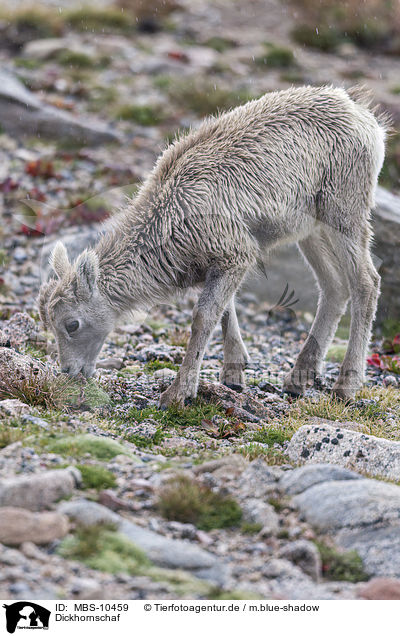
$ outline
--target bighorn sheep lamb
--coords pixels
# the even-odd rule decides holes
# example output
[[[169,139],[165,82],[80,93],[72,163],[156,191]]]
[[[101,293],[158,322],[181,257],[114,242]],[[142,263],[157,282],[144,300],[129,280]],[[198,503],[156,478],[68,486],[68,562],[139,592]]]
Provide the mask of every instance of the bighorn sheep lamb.
[[[384,158],[386,118],[374,115],[361,92],[331,87],[300,87],[267,94],[218,117],[206,119],[200,127],[167,147],[135,197],[114,219],[94,249],[87,249],[71,264],[64,246],[58,242],[50,259],[57,277],[43,285],[39,299],[41,318],[55,333],[62,371],[73,375],[92,376],[100,349],[116,323],[134,309],[147,309],[157,302],[169,300],[174,293],[196,285],[203,285],[193,316],[191,335],[184,360],[175,380],[161,396],[161,404],[183,403],[197,394],[200,365],[212,331],[221,318],[225,355],[220,380],[227,385],[243,386],[247,352],[240,335],[233,297],[246,273],[272,246],[295,241],[314,272],[319,288],[318,310],[308,337],[291,372],[284,379],[285,390],[299,395],[321,371],[324,356],[349,299],[351,299],[351,324],[348,348],[333,392],[342,399],[351,399],[363,382],[366,354],[379,291],[379,276],[371,260],[370,245],[372,234],[369,219],[378,177]]]

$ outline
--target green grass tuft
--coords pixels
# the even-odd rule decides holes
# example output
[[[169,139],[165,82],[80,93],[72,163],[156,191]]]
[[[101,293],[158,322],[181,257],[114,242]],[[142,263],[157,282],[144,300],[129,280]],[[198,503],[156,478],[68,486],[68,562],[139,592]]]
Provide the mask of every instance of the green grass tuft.
[[[81,473],[82,477],[82,484],[83,488],[93,488],[98,490],[110,488],[114,488],[116,485],[116,478],[114,474],[102,466],[96,465],[82,464],[77,466]]]
[[[132,121],[142,126],[155,126],[159,124],[163,121],[164,117],[160,109],[149,105],[131,105],[127,104],[121,106],[116,113],[117,118],[128,121]]]
[[[179,365],[167,361],[163,362],[159,360],[151,360],[145,364],[144,369],[146,373],[153,373],[158,370],[163,369],[168,369],[178,371],[179,367]]]
[[[364,569],[362,561],[360,557],[356,551],[338,552],[336,549],[316,540],[315,543],[320,553],[322,562],[322,570],[324,578],[335,581],[346,581],[354,583],[365,581],[369,578]]]
[[[131,575],[135,575],[145,572],[150,566],[150,562],[144,553],[122,535],[105,526],[92,526],[78,529],[74,535],[66,537],[56,551],[64,558],[77,560],[94,569],[113,574],[124,573]]]
[[[49,439],[46,444],[49,451],[64,456],[82,457],[87,454],[102,461],[108,461],[121,454],[130,456],[131,454],[122,444],[112,439],[104,437],[99,437],[89,434],[81,434],[79,435],[61,437],[55,440]]]
[[[256,59],[256,63],[260,66],[266,66],[272,68],[289,68],[295,64],[295,59],[292,51],[285,47],[266,44],[266,53]]]
[[[332,345],[329,349],[326,356],[326,359],[330,361],[339,363],[343,362],[347,349],[347,345]]]
[[[213,491],[205,485],[201,485],[185,476],[180,476],[170,480],[164,487],[159,495],[158,506],[159,511],[166,519],[188,523],[192,523],[200,529],[207,530],[237,526],[242,518],[242,512],[238,503],[232,498]]]
[[[97,33],[125,33],[134,30],[135,26],[135,22],[133,16],[127,11],[111,7],[98,8],[92,7],[82,7],[84,8],[71,10],[65,14],[65,22],[67,26],[79,31],[85,31]]]

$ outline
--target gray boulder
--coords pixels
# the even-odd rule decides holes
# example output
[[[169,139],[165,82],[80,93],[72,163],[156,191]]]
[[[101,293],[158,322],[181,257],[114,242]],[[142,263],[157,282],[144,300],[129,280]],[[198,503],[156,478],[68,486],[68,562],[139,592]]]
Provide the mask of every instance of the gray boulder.
[[[2,127],[8,134],[21,138],[28,136],[48,137],[52,139],[72,139],[75,143],[94,145],[112,142],[120,141],[119,135],[103,124],[94,122],[82,121],[59,109],[44,103],[30,91],[15,77],[4,70],[0,70],[0,119]]]
[[[272,505],[259,499],[251,498],[245,500],[242,504],[242,510],[245,521],[250,523],[259,524],[262,528],[262,535],[272,535],[277,533],[279,529],[279,517]]]
[[[322,570],[322,563],[320,554],[318,549],[314,543],[300,538],[299,540],[288,543],[279,551],[279,557],[286,559],[298,566],[301,570],[315,581],[319,581]]]
[[[57,512],[45,512],[35,513],[21,508],[11,507],[5,507],[1,509],[0,518],[0,542],[7,545],[19,545],[27,541],[37,544],[46,544],[63,537],[68,533],[69,525],[67,517]]]
[[[111,523],[115,525],[116,529],[124,535],[144,552],[152,562],[161,567],[186,570],[195,576],[212,582],[221,586],[227,579],[227,570],[217,557],[203,549],[186,541],[168,538],[146,528],[141,527],[113,512],[101,505],[84,499],[72,501],[64,502],[58,507],[58,511],[79,523],[85,525],[95,525],[103,523]]]
[[[59,470],[51,470],[40,473],[27,475],[18,475],[5,479],[0,479],[0,507],[5,506],[10,506],[28,509],[34,511],[39,511],[47,508],[53,503],[61,498],[72,494],[75,489],[81,482],[81,475],[79,470],[73,466],[68,468]]]
[[[321,531],[335,531],[344,528],[358,528],[379,523],[387,522],[388,524],[397,523],[400,531],[400,487],[396,485],[369,479],[362,478],[355,480],[324,482],[311,487],[293,498],[293,502],[299,509],[302,515],[306,520]]]
[[[347,469],[342,468],[332,464],[310,464],[284,473],[279,483],[279,487],[285,494],[290,495],[298,494],[319,483],[329,481],[333,481],[359,479],[359,475]]]
[[[287,452],[291,460],[296,463],[318,463],[327,462],[372,475],[394,480],[400,480],[400,442],[388,440],[359,432],[340,428],[340,426],[330,426],[326,425],[318,426],[307,425],[299,428],[288,445]]]
[[[293,502],[307,521],[323,532],[334,534],[335,543],[346,550],[356,550],[361,558],[367,573],[377,576],[389,576],[400,577],[400,486],[367,479],[344,481],[333,481],[317,484],[293,498]]]

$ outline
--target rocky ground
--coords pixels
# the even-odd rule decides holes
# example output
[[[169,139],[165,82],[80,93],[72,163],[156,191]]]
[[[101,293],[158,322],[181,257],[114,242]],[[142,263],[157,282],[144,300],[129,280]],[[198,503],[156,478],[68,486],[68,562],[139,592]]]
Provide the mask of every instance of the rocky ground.
[[[347,42],[330,54],[294,44],[289,35],[294,19],[286,5],[264,0],[247,4],[184,2],[149,34],[143,26],[132,34],[125,26],[83,29],[69,25],[43,39],[25,36],[18,49],[4,45],[0,53],[10,91],[18,77],[40,103],[51,120],[47,106],[80,120],[79,132],[67,119],[55,124],[48,139],[12,134],[10,99],[1,98],[9,131],[0,136],[0,240],[0,598],[392,598],[400,598],[400,411],[397,325],[374,333],[365,387],[350,406],[338,403],[329,394],[345,350],[348,325],[343,321],[328,355],[325,375],[319,387],[296,401],[280,391],[282,376],[290,369],[311,325],[312,314],[273,306],[245,288],[237,298],[238,316],[251,361],[246,373],[248,387],[241,395],[217,384],[222,355],[221,331],[216,329],[204,359],[199,401],[186,409],[158,410],[159,393],[173,378],[185,352],[195,296],[157,308],[140,324],[127,324],[111,335],[103,349],[95,380],[81,386],[58,374],[52,336],[41,331],[35,299],[52,242],[61,236],[74,252],[95,239],[99,222],[139,186],[167,138],[218,108],[226,108],[268,90],[305,82],[353,83],[355,71],[362,74],[396,118],[395,86],[400,64],[398,56],[372,55]],[[83,134],[95,142],[105,121],[113,143],[76,147]],[[16,38],[7,22],[4,33]]]

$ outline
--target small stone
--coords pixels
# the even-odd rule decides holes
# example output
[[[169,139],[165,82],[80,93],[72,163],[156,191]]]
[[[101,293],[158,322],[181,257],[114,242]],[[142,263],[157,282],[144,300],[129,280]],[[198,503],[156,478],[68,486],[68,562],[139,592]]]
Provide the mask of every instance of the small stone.
[[[242,507],[244,519],[250,523],[259,524],[262,526],[262,532],[264,536],[276,534],[279,529],[279,517],[271,505],[259,499],[251,498],[246,500],[242,503]]]
[[[4,507],[1,509],[0,522],[0,542],[9,545],[19,545],[24,542],[28,541],[39,544],[46,544],[63,537],[68,533],[69,525],[67,517],[56,512],[33,513],[25,509],[10,507]]]
[[[319,483],[330,481],[357,479],[361,478],[357,473],[332,464],[310,464],[284,473],[279,483],[279,488],[289,495],[293,495],[298,494]]]
[[[398,379],[394,376],[393,375],[389,375],[383,378],[383,382],[385,386],[392,386],[397,387],[398,383]]]
[[[241,496],[245,497],[262,498],[267,494],[275,490],[280,474],[279,468],[268,466],[263,459],[257,459],[252,461],[246,470],[241,474],[237,485]]]
[[[374,578],[361,587],[358,593],[358,597],[367,600],[400,600],[400,579],[384,578]]]
[[[173,379],[177,376],[177,371],[172,369],[165,368],[163,369],[159,369],[154,372],[153,377],[154,379],[159,380]]]
[[[51,470],[27,476],[23,475],[19,475],[6,479],[0,479],[0,506],[12,506],[29,509],[34,511],[43,510],[55,501],[72,493],[81,480],[81,475],[78,469],[69,466],[68,468],[59,470]]]
[[[31,408],[26,404],[17,399],[6,399],[0,401],[0,415],[14,417],[18,417],[24,414],[28,414]]]
[[[304,572],[317,582],[320,578],[322,570],[322,563],[320,553],[314,543],[301,539],[299,539],[284,546],[279,552],[279,556],[289,560],[300,568]]]
[[[96,368],[103,369],[112,369],[119,370],[123,368],[124,364],[123,360],[120,358],[109,358],[105,359],[102,359],[97,362],[96,367]]]

